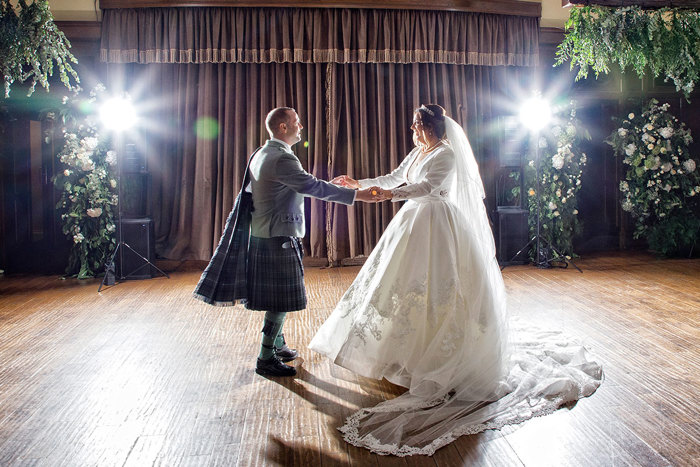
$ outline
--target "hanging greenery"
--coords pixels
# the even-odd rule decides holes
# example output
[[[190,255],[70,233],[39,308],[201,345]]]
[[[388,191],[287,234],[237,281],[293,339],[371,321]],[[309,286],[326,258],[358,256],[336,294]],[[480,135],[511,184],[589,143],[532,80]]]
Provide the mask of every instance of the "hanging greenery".
[[[71,78],[77,83],[80,79],[70,63],[77,63],[77,59],[69,52],[70,42],[55,24],[47,0],[36,0],[28,4],[25,0],[18,0],[16,9],[10,0],[0,0],[0,70],[4,77],[5,98],[9,97],[10,87],[15,81],[24,82],[31,79],[31,86],[27,95],[33,94],[37,83],[48,90],[49,86],[48,79],[53,73],[54,65],[57,67],[61,80],[67,88],[72,89]]]
[[[618,64],[623,71],[631,66],[641,78],[649,69],[654,77],[662,76],[673,81],[677,87],[688,98],[699,78],[700,70],[700,13],[696,10],[676,8],[664,8],[646,11],[638,6],[619,8],[596,6],[586,6],[579,8],[572,8],[569,19],[566,24],[564,41],[558,46],[556,66],[570,60],[570,68],[579,67],[576,79],[587,78],[590,66],[596,74],[609,72],[611,65]]]
[[[624,180],[620,182],[621,208],[630,213],[635,221],[634,238],[646,238],[651,249],[666,256],[690,255],[700,239],[700,176],[696,161],[690,153],[689,146],[692,142],[690,130],[668,111],[669,104],[660,105],[656,99],[651,99],[642,112],[629,113],[626,118],[618,119],[619,127],[605,141],[614,148],[616,156],[622,157],[627,168]]]
[[[61,190],[61,198],[56,208],[61,212],[63,231],[73,242],[66,274],[75,275],[80,279],[97,276],[110,257],[116,245],[115,207],[118,202],[116,172],[116,153],[110,149],[110,139],[99,131],[95,110],[106,96],[104,86],[98,85],[87,98],[80,96],[78,87],[73,96],[64,98],[64,108],[60,113],[61,119],[65,126],[63,130],[64,146],[58,156],[65,169],[56,174],[53,181],[56,187]]]

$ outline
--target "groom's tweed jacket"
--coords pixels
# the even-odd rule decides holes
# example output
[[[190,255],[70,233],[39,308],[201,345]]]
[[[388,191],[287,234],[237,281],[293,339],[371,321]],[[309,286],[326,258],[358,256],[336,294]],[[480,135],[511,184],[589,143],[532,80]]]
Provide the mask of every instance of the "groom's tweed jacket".
[[[288,304],[305,302],[300,242],[295,242],[296,249],[275,252],[268,249],[256,248],[252,259],[249,254],[249,235],[260,238],[283,237],[302,237],[305,232],[303,205],[303,196],[310,196],[351,205],[354,200],[354,190],[340,187],[317,179],[303,169],[297,157],[277,141],[269,141],[249,159],[242,186],[219,243],[194,292],[195,297],[212,305],[227,306],[235,305],[238,300],[245,303],[252,297],[252,309],[264,309],[257,298],[294,289],[296,298],[288,297]],[[277,264],[275,274],[249,276],[252,271],[270,272],[272,257],[287,258]],[[260,262],[259,267],[250,267],[250,261]],[[249,183],[252,194],[246,190]]]
[[[249,174],[253,200],[254,211],[252,212],[251,235],[260,238],[268,238],[278,236],[288,236],[301,237],[305,236],[304,197],[308,196],[349,205],[353,204],[355,193],[352,189],[337,186],[318,179],[304,170],[298,158],[282,144],[276,141],[268,140],[261,150],[250,163]]]

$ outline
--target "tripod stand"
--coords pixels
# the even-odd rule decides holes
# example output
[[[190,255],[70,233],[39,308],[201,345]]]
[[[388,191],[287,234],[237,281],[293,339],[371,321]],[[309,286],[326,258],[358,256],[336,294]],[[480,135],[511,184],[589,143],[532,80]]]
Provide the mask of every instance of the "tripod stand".
[[[115,260],[121,248],[126,248],[132,252],[144,262],[141,265],[126,275],[123,274],[124,263],[122,260],[122,274],[120,279],[127,279],[143,268],[149,266],[156,270],[169,279],[169,275],[160,269],[147,258],[133,248],[127,243],[123,239],[122,204],[122,170],[123,161],[119,160],[121,151],[117,151],[118,180],[117,184],[118,188],[118,242],[110,259],[105,265],[105,272],[104,277],[98,289],[98,294],[104,286],[112,286],[116,285],[116,269]]]
[[[551,268],[553,262],[564,263],[565,268],[571,265],[582,273],[582,270],[574,263],[563,255],[546,239],[541,234],[541,213],[540,186],[541,182],[539,168],[540,168],[539,143],[540,131],[535,131],[535,182],[537,209],[537,214],[536,233],[525,246],[520,249],[509,261],[501,267],[501,271],[508,265],[513,263],[515,259],[530,248],[534,244],[536,249],[533,264],[539,268]],[[521,197],[524,193],[524,186],[521,185]],[[552,252],[556,256],[549,257]]]

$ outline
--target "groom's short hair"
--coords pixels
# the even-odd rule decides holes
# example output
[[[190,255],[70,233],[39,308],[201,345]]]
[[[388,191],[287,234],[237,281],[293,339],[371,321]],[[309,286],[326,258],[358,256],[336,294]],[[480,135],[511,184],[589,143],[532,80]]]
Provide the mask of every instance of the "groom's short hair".
[[[265,124],[268,131],[271,135],[279,131],[279,125],[282,123],[288,123],[291,118],[290,111],[294,111],[294,109],[290,107],[278,107],[269,112],[266,118]]]

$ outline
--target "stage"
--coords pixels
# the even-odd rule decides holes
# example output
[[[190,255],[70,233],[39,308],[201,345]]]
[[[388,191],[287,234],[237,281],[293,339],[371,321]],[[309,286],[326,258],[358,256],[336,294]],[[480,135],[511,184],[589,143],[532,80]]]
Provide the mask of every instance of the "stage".
[[[604,368],[605,380],[597,392],[568,409],[512,427],[461,438],[430,457],[382,457],[346,444],[336,429],[348,414],[402,392],[396,385],[359,378],[308,350],[305,346],[358,272],[358,266],[326,269],[306,268],[309,308],[288,316],[284,332],[289,345],[300,350],[297,378],[263,378],[253,371],[259,348],[262,314],[237,307],[212,307],[190,297],[201,272],[200,264],[164,262],[172,277],[124,282],[96,293],[101,280],[62,280],[57,276],[0,276],[0,465],[243,465],[512,466],[699,465],[700,453],[700,260],[662,260],[644,253],[611,253],[577,260],[583,274],[572,268],[539,270],[531,266],[510,266],[503,271],[511,315],[565,332],[581,340]]]

